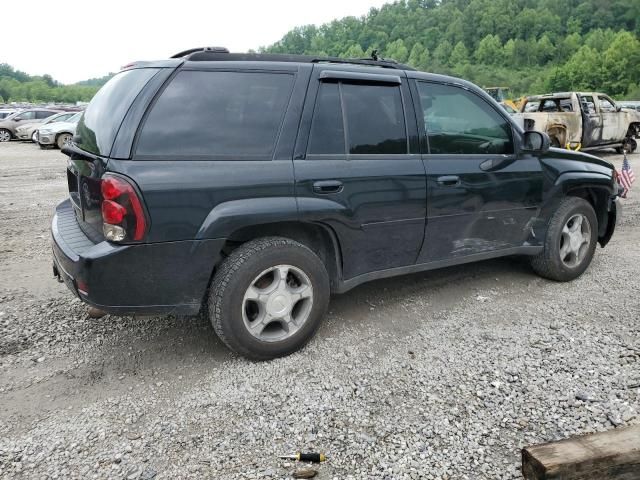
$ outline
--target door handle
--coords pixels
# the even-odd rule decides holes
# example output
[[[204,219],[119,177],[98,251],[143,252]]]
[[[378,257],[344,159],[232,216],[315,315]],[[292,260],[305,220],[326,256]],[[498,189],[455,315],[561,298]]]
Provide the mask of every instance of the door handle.
[[[325,194],[338,193],[343,190],[343,182],[336,180],[327,180],[323,181],[317,181],[313,183],[313,192],[320,194]]]
[[[449,175],[447,176],[442,176],[437,178],[437,183],[442,186],[446,186],[451,187],[460,185],[460,180],[459,176],[453,175]]]

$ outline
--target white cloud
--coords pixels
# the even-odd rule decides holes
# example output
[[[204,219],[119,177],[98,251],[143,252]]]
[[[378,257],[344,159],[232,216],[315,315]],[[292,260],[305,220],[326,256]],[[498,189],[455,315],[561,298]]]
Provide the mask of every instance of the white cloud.
[[[184,49],[201,46],[224,46],[233,51],[241,52],[268,45],[278,40],[289,30],[296,26],[308,24],[319,24],[347,16],[365,15],[371,7],[380,7],[386,0],[336,0],[308,1],[282,0],[254,1],[184,0],[177,2],[142,0],[69,0],[58,6],[45,0],[31,0],[28,5],[19,4],[22,11],[5,20],[0,28],[4,43],[0,61],[33,75],[49,74],[63,83],[70,83],[116,71],[123,65],[136,60],[150,60],[166,58]]]

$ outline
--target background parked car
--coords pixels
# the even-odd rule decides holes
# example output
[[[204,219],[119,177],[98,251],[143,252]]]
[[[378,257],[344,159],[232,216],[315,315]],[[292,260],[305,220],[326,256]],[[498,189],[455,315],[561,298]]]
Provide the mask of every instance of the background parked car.
[[[83,112],[77,112],[68,119],[68,121],[62,122],[57,122],[40,127],[36,131],[36,140],[42,149],[51,146],[61,148],[68,142],[70,141],[75,134],[77,124]]]
[[[625,109],[629,109],[634,110],[640,112],[640,101],[620,101],[616,103],[621,107]]]
[[[67,121],[78,112],[64,112],[52,116],[41,123],[27,123],[16,128],[16,137],[20,140],[32,140],[33,142],[37,142],[36,130],[48,124]]]
[[[41,123],[53,115],[61,113],[59,110],[55,110],[42,108],[34,108],[21,111],[8,116],[0,122],[0,142],[6,142],[16,137],[16,130],[18,126],[28,123]]]
[[[18,110],[12,109],[0,109],[0,120],[4,119],[10,115],[16,112]]]

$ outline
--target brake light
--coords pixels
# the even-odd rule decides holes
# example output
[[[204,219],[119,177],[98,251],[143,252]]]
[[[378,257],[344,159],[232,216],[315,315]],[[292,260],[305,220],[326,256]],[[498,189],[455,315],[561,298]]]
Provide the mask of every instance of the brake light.
[[[147,222],[141,200],[132,184],[120,176],[106,174],[101,182],[102,203],[101,207],[103,220],[103,231],[106,239],[111,241],[134,240],[141,240],[145,235],[147,228]]]

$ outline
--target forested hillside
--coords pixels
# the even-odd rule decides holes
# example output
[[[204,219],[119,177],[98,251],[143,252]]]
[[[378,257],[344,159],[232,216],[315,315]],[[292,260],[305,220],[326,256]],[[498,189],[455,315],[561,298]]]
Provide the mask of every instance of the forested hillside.
[[[604,91],[619,98],[640,98],[640,0],[407,0],[385,5],[359,18],[349,17],[319,26],[301,26],[287,33],[279,42],[262,50],[267,52],[355,57],[368,56],[376,48],[381,56],[410,64],[418,69],[464,77],[482,86],[510,86],[515,95],[577,89]]]
[[[77,101],[89,101],[101,85],[107,80],[109,76],[98,79],[93,79],[73,85],[61,85],[49,75],[37,76],[32,76],[17,70],[6,64],[0,64],[0,103],[24,101],[37,102],[60,102],[73,103]]]

